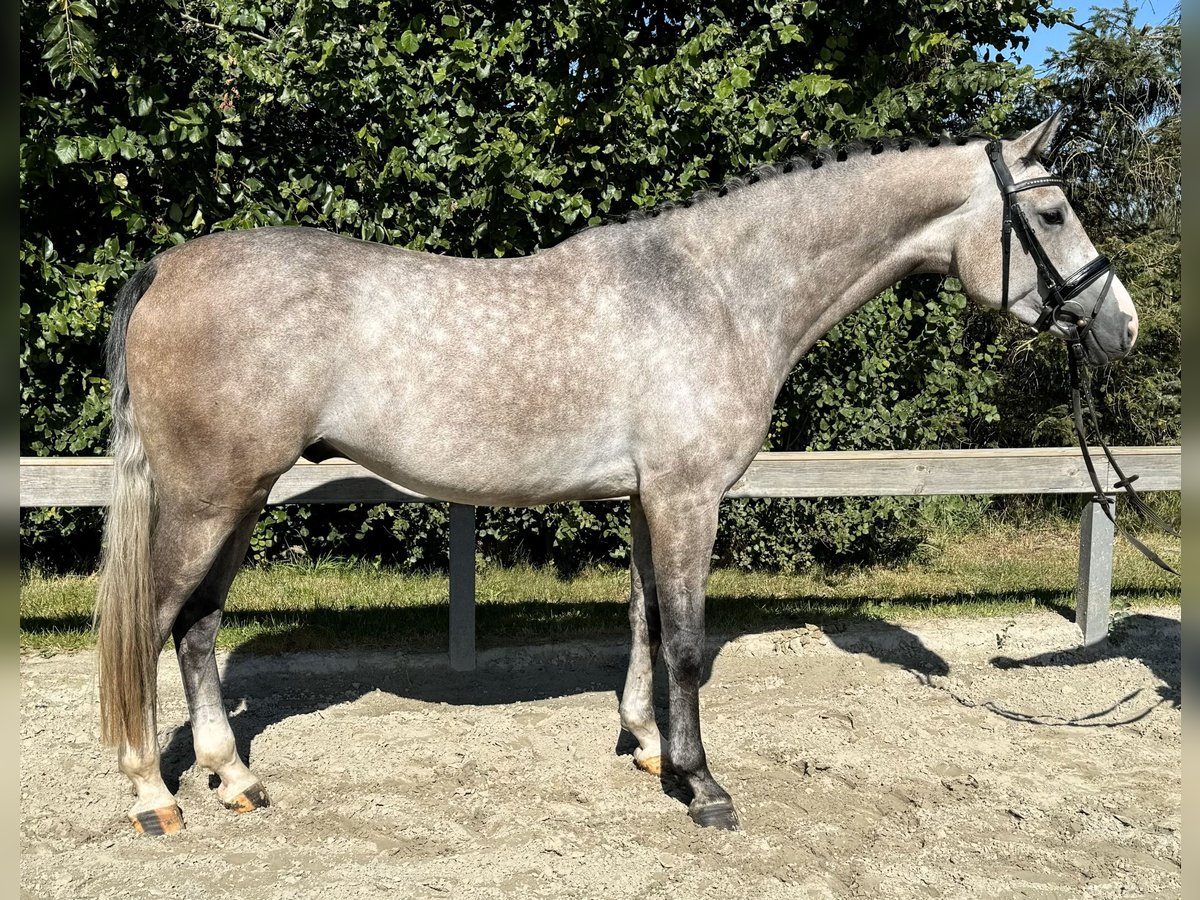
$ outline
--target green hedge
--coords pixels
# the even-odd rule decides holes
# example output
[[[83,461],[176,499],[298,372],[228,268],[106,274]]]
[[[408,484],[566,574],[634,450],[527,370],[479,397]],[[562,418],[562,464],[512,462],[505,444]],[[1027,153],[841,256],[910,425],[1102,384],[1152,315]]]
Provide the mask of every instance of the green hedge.
[[[587,3],[566,1],[495,5],[304,0],[297,2],[84,2],[22,3],[21,270],[21,443],[26,455],[105,453],[108,401],[100,353],[113,297],[126,276],[158,250],[212,230],[298,223],[431,252],[481,256],[525,255],[593,222],[674,199],[802,149],[857,138],[979,128],[999,132],[1023,121],[1017,107],[1034,83],[1032,72],[1004,59],[1022,28],[1056,18],[1043,0],[721,3]],[[1029,405],[1000,387],[1015,333],[998,318],[971,311],[953,283],[924,278],[874,301],[821,342],[792,375],[779,401],[769,443],[776,449],[958,446],[1009,439],[1000,410]],[[913,503],[885,500],[820,502],[746,501],[728,505],[717,550],[728,563],[792,568],[812,560],[906,552],[921,538]],[[444,563],[446,514],[440,506],[269,509],[254,538],[253,559],[336,553],[418,567]],[[490,510],[481,524],[481,551],[490,558],[552,561],[564,566],[623,556],[628,524],[619,505],[561,504],[546,510]],[[22,515],[24,560],[48,566],[87,567],[98,549],[98,514],[85,510],[39,510]]]

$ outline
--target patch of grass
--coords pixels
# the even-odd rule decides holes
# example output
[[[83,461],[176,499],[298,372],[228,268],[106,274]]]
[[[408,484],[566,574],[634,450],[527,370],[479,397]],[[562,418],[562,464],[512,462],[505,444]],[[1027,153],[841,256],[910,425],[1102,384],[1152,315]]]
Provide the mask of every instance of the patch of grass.
[[[1068,613],[1073,609],[1079,532],[1065,520],[1038,527],[998,523],[983,531],[939,533],[919,559],[903,566],[867,566],[790,575],[724,569],[714,571],[709,584],[708,623],[712,632],[736,633],[855,618],[899,621],[936,616],[1003,616],[1042,607]],[[221,648],[265,652],[362,646],[441,650],[447,643],[448,577],[406,574],[342,561],[323,561],[244,570],[234,583],[218,643]],[[550,570],[529,567],[499,568],[483,566],[477,576],[477,626],[483,646],[627,634],[628,574],[623,570],[593,567],[565,580]],[[91,617],[96,585],[93,576],[46,576],[33,571],[23,579],[20,606],[21,647],[26,651],[49,652],[78,649],[92,645]],[[1179,603],[1180,585],[1119,540],[1114,565],[1114,608]],[[1147,541],[1168,560],[1177,557],[1175,541],[1150,537]]]

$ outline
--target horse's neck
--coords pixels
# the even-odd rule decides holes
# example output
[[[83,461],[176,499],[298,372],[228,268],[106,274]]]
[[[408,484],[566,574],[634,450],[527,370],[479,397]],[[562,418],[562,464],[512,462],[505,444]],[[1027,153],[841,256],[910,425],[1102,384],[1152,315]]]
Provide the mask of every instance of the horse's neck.
[[[689,248],[711,282],[726,285],[737,316],[752,319],[755,333],[777,335],[781,381],[800,356],[833,326],[889,286],[912,273],[948,273],[954,236],[981,165],[987,159],[978,143],[973,145],[897,150],[782,176],[698,205],[677,218],[673,226],[677,240]]]

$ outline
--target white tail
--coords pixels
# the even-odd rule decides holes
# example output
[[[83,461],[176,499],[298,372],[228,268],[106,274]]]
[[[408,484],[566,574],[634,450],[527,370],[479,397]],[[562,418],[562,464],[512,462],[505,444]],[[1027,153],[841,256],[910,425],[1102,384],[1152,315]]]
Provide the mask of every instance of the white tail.
[[[158,633],[152,570],[151,543],[156,507],[151,472],[135,422],[128,389],[125,366],[125,335],[132,310],[155,276],[153,262],[135,274],[119,293],[108,341],[108,368],[112,398],[113,493],[107,515],[96,613],[98,624],[100,723],[102,740],[108,744],[142,747],[147,739],[148,714],[156,702],[157,658],[162,646]]]

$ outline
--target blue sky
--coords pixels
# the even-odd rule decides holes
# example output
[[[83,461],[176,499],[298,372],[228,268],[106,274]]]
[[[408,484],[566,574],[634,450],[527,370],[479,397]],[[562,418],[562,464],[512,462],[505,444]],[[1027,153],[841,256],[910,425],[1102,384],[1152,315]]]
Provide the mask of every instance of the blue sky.
[[[1042,69],[1050,49],[1065,50],[1075,30],[1064,24],[1050,28],[1043,28],[1027,31],[1030,41],[1028,49],[1013,55],[1023,63],[1033,65],[1036,70]],[[1135,20],[1137,24],[1157,24],[1167,19],[1175,9],[1176,3],[1172,0],[1145,0],[1141,3],[1134,3],[1138,10]],[[1081,3],[1075,7],[1074,20],[1079,23],[1086,23],[1094,8],[1120,8],[1120,3],[1101,3],[1087,4]]]

